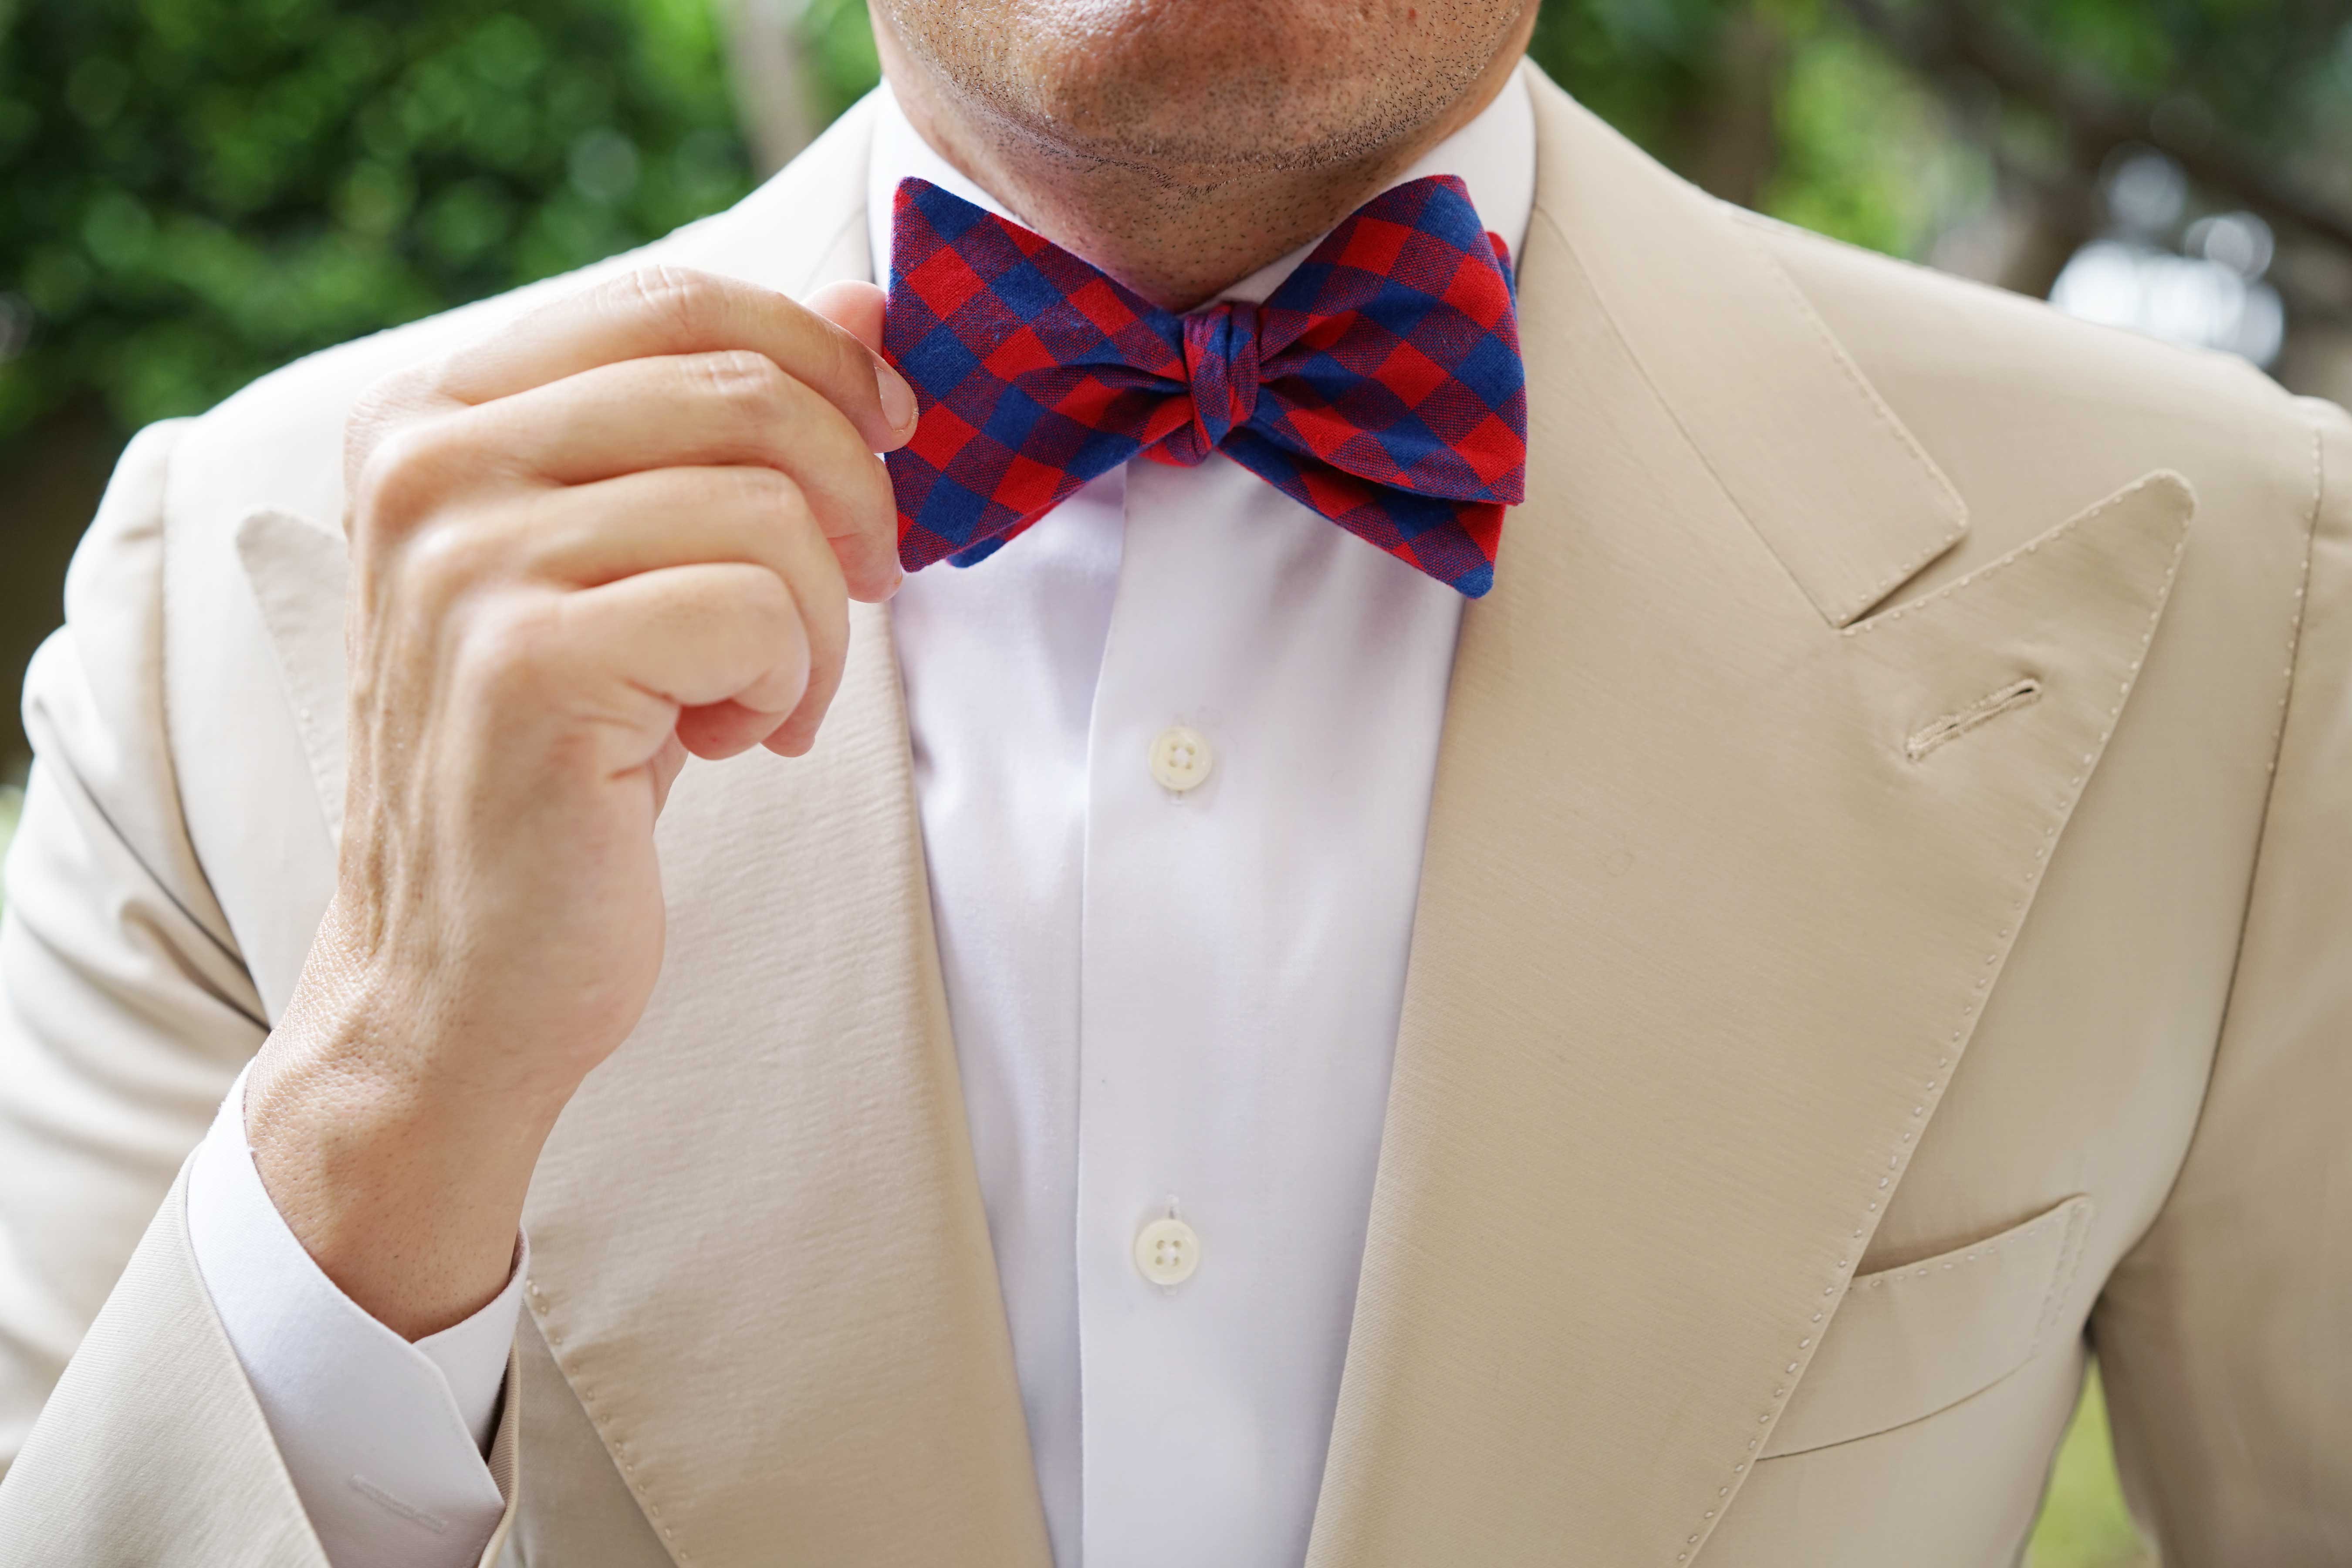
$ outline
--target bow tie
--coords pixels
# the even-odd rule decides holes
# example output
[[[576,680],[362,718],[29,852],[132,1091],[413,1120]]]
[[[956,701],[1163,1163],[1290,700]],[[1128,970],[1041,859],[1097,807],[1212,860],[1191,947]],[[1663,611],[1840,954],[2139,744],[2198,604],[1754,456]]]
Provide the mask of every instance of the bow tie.
[[[1489,588],[1505,507],[1523,500],[1526,443],[1524,376],[1505,243],[1484,231],[1460,179],[1439,175],[1391,188],[1341,222],[1263,304],[1223,302],[1181,316],[1161,310],[1052,243],[919,178],[901,181],[896,195],[885,353],[916,388],[921,413],[913,438],[887,458],[898,502],[901,563],[911,572],[945,557],[965,566],[983,559],[1095,477],[1138,456],[1190,467],[1218,449],[1297,501],[1473,598]]]

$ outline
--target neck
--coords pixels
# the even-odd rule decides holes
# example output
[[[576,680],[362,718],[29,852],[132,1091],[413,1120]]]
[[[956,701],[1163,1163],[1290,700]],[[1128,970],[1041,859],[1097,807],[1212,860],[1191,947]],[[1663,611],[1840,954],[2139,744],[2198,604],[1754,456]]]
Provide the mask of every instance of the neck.
[[[1532,5],[1515,38],[1465,92],[1413,132],[1367,153],[1325,162],[1296,153],[1242,163],[1178,164],[1124,163],[1058,143],[1003,114],[946,91],[909,59],[886,26],[875,28],[885,72],[908,119],[931,147],[1032,229],[1100,268],[1163,309],[1186,310],[1328,230],[1486,108],[1510,79],[1533,26]]]

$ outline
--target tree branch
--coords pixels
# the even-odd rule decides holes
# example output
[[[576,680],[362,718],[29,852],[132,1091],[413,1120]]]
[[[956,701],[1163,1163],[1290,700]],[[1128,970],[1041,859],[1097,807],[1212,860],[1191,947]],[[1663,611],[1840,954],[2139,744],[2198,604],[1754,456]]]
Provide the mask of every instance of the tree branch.
[[[2095,169],[2115,148],[2136,141],[2156,146],[2171,157],[2196,181],[2230,196],[2272,221],[2352,251],[2352,216],[2273,175],[2259,157],[2221,132],[2192,138],[2168,130],[2150,104],[2124,96],[2103,83],[2060,68],[1968,0],[1936,0],[1912,17],[1901,15],[1883,0],[1843,0],[1846,12],[1906,63],[1945,86],[1955,71],[1978,75],[2006,94],[2048,114],[2064,131],[2086,170]]]
[[[814,137],[819,130],[798,30],[806,0],[732,0],[720,8],[727,28],[727,56],[741,122],[758,174],[763,178],[782,167]]]

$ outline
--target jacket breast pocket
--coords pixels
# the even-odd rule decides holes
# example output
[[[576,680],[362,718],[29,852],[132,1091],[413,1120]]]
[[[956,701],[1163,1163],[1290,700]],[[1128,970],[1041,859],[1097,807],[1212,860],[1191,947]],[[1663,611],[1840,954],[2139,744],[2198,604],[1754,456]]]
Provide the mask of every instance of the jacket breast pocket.
[[[1953,1251],[1857,1278],[1759,1458],[1767,1460],[1867,1437],[1937,1414],[1996,1384],[2034,1357],[2065,1299],[2094,1206],[2087,1196],[2076,1196],[1997,1236]]]

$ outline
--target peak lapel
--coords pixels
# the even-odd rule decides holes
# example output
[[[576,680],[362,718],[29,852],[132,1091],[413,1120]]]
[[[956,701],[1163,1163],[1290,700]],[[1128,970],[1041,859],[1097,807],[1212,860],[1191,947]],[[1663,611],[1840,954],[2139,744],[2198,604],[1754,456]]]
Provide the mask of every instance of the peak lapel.
[[[1893,413],[1745,221],[1729,221],[1732,210],[1669,175],[1529,68],[1540,142],[1538,208],[1582,277],[1701,461],[1827,621],[1847,626],[1964,537],[1967,510],[1950,482]]]
[[[1961,526],[1951,490],[1795,297],[1738,275],[1763,259],[1728,221],[1539,83],[1539,193],[1521,282],[1536,461],[1489,598],[1468,612],[1454,679],[1370,1240],[1310,1562],[1313,1566],[1687,1562],[1727,1508],[1821,1340],[2020,928],[2048,856],[2122,707],[2167,595],[2191,506],[2180,482],[2158,477],[1915,605],[1859,619]],[[1675,319],[1668,280],[1629,305],[1609,295],[1652,250],[1723,289]],[[1727,384],[1692,393],[1659,337],[1681,331],[1716,340]],[[1780,453],[1717,427],[1742,405],[1779,430]],[[1794,532],[1815,486],[1814,532]]]

